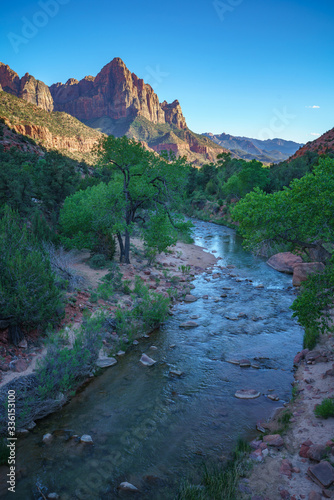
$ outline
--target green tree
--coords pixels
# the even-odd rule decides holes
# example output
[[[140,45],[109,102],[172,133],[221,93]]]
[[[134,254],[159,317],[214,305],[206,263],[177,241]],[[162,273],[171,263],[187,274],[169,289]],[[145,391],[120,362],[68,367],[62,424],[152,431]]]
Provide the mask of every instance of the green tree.
[[[258,249],[264,244],[275,242],[288,244],[292,250],[297,249],[319,254],[319,260],[327,260],[330,255],[324,244],[333,242],[334,238],[334,160],[328,158],[320,160],[319,165],[315,167],[313,172],[293,181],[290,185],[281,191],[270,194],[266,194],[258,188],[249,194],[237,204],[232,213],[233,219],[239,222],[239,231],[244,238],[246,247],[250,249]]]
[[[55,284],[55,280],[47,255],[43,252],[20,219],[18,213],[6,206],[0,222],[0,305],[1,317],[7,319],[10,324],[10,340],[16,345],[23,337],[22,327],[28,328],[39,327],[43,329],[49,323],[56,319],[56,313],[61,301],[61,293]]]
[[[101,253],[110,259],[113,255],[114,243],[113,235],[120,229],[118,222],[121,216],[121,211],[120,194],[115,190],[116,186],[111,183],[108,185],[102,182],[100,184],[78,191],[66,199],[60,213],[60,218],[59,220],[62,233],[62,241],[69,248],[88,248],[93,253]]]
[[[114,212],[117,216],[114,228],[119,244],[121,262],[130,263],[130,236],[136,224],[146,224],[152,214],[165,214],[173,227],[176,226],[174,212],[178,207],[185,187],[186,177],[185,158],[176,159],[166,153],[159,156],[152,152],[145,150],[141,144],[125,137],[117,138],[110,136],[102,139],[97,150],[99,158],[99,167],[104,168],[108,167],[112,173],[112,181],[108,184],[113,194],[115,202],[114,207]],[[179,228],[186,230],[190,226],[177,224]],[[159,229],[162,238],[164,226]]]

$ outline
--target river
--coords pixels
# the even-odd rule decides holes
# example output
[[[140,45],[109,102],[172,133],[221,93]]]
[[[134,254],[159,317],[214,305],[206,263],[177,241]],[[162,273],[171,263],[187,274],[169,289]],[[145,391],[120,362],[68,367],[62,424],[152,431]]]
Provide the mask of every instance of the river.
[[[221,258],[218,266],[235,265],[234,269],[224,273],[217,279],[205,273],[194,280],[192,293],[200,298],[196,303],[179,305],[161,329],[135,346],[114,366],[95,379],[70,401],[61,411],[42,420],[28,436],[17,443],[17,456],[23,470],[22,478],[18,481],[15,499],[43,499],[38,490],[58,493],[62,500],[83,499],[93,500],[121,498],[125,495],[116,488],[123,481],[129,481],[141,490],[140,498],[151,500],[173,500],[183,479],[200,480],[203,462],[221,461],[233,447],[238,437],[252,439],[256,434],[256,422],[270,417],[276,409],[291,398],[292,362],[294,354],[301,349],[303,332],[292,316],[289,307],[294,299],[290,276],[283,275],[267,266],[264,259],[254,257],[242,249],[241,242],[232,229],[196,221],[194,233],[195,242]],[[237,389],[257,389],[262,395],[255,400],[241,400],[233,397]],[[67,439],[65,429],[77,435],[88,434],[93,437],[94,445],[83,445]],[[180,329],[179,324],[196,314],[199,327],[191,329]],[[158,362],[153,367],[144,367],[138,361],[144,351]],[[227,361],[246,358],[260,368],[242,368]],[[50,445],[41,445],[43,435],[58,430]],[[171,368],[180,370],[184,373],[180,378],[169,375]],[[280,397],[277,403],[265,396],[274,393]]]

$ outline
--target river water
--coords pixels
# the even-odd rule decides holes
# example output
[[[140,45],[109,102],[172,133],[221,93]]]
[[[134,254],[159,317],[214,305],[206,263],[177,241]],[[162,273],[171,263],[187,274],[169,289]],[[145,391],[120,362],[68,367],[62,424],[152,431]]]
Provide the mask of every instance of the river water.
[[[41,421],[28,437],[18,442],[17,455],[24,474],[18,482],[15,498],[27,500],[43,498],[38,491],[59,493],[62,500],[83,499],[92,500],[122,498],[125,494],[116,488],[123,481],[129,481],[142,491],[138,498],[173,500],[183,479],[200,480],[203,462],[221,461],[233,447],[238,437],[250,439],[257,435],[256,422],[270,417],[275,409],[291,398],[292,362],[294,354],[301,349],[303,332],[291,315],[289,307],[294,299],[290,276],[280,274],[267,266],[264,259],[256,258],[242,249],[240,240],[232,229],[196,221],[194,233],[195,242],[221,258],[219,266],[234,265],[235,269],[226,271],[217,279],[206,273],[194,279],[192,293],[200,298],[196,303],[180,304],[162,328],[135,346],[114,366],[95,379],[60,411]],[[237,389],[257,389],[262,395],[256,400],[241,400],[233,397]],[[77,435],[90,434],[95,445],[84,445],[66,439],[67,433],[62,430],[69,430]],[[244,368],[231,364],[227,360],[244,358],[258,364],[260,368]],[[199,327],[192,329],[180,329],[179,324],[197,314]],[[158,362],[152,367],[143,367],[138,361],[144,351]],[[41,445],[43,434],[56,432],[51,445]],[[172,368],[185,372],[181,377],[173,377],[169,373]],[[280,401],[274,403],[265,396],[272,393],[278,394]]]

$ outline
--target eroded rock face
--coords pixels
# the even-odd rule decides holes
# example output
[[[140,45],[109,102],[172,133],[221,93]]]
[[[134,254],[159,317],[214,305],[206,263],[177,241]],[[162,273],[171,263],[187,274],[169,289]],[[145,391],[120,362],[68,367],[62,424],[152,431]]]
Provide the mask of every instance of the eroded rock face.
[[[160,104],[158,97],[151,87],[133,73],[131,73],[120,58],[115,58],[101,70],[96,77],[88,76],[80,81],[73,79],[68,80],[65,84],[58,83],[51,86],[50,90],[53,97],[55,110],[64,111],[81,120],[89,120],[104,117],[108,117],[112,119],[133,118],[138,115],[142,116],[155,124],[160,123],[170,123],[180,128],[186,128],[186,123],[179,102],[175,101],[171,104],[164,103]]]
[[[282,252],[284,253],[279,253],[272,256],[267,262],[268,265],[277,271],[289,274],[293,274],[294,269],[295,265],[303,262],[302,258],[296,255],[289,252]]]
[[[0,63],[0,82],[2,89],[6,92],[23,99],[42,108],[47,111],[53,111],[53,100],[48,86],[27,73],[20,79],[18,75],[7,65]]]

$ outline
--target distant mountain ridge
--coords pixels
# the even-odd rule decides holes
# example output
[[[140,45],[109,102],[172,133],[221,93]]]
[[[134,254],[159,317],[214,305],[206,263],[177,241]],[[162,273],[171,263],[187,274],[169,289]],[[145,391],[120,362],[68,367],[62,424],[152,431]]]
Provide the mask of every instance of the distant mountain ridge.
[[[155,151],[172,150],[178,155],[184,155],[195,164],[201,164],[208,161],[215,161],[217,155],[227,150],[206,137],[194,133],[188,129],[179,101],[175,100],[169,104],[165,101],[160,103],[157,95],[151,87],[129,70],[120,58],[115,58],[103,68],[96,77],[88,76],[79,81],[71,77],[65,84],[58,83],[48,86],[27,73],[21,78],[7,65],[0,63],[0,86],[6,92],[22,99],[43,109],[48,112],[57,111],[68,113],[81,121],[90,127],[95,128],[101,132],[118,136],[126,135],[135,138]]]
[[[230,150],[235,157],[248,160],[255,159],[265,163],[275,163],[287,159],[297,151],[303,144],[276,138],[275,139],[261,140],[238,136],[234,136],[224,133],[220,134],[204,133],[203,135],[220,145]]]

